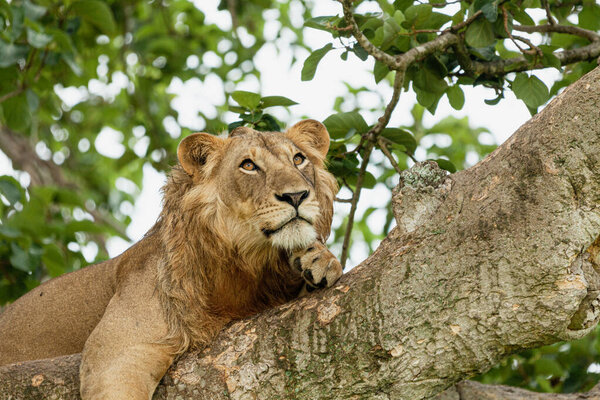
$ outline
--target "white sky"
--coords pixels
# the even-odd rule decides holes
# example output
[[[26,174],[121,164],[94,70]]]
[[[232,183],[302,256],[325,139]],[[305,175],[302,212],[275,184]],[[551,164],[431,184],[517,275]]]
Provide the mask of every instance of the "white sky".
[[[227,91],[238,90],[261,91],[262,95],[283,95],[297,101],[299,105],[291,107],[292,118],[282,109],[272,109],[275,115],[295,122],[305,116],[322,120],[332,113],[333,103],[336,97],[346,92],[343,82],[347,82],[356,87],[365,86],[375,93],[381,93],[388,99],[392,91],[387,83],[375,84],[371,73],[373,64],[372,57],[364,63],[352,54],[345,63],[339,56],[341,50],[327,54],[319,65],[315,78],[308,82],[302,82],[299,77],[303,61],[308,55],[308,51],[300,50],[295,57],[300,60],[290,67],[292,52],[286,49],[286,41],[291,39],[284,34],[280,42],[279,51],[272,45],[267,45],[256,54],[254,61],[261,74],[261,82],[252,76],[234,88],[226,88]],[[445,95],[440,102],[434,117],[426,112],[425,123],[430,125],[449,115],[459,117],[468,116],[471,126],[488,128],[498,143],[502,143],[520,126],[531,117],[527,109],[509,90],[505,92],[506,98],[494,106],[487,106],[483,100],[495,97],[493,90],[481,87],[471,88],[464,86],[466,103],[461,111],[451,108]],[[204,125],[202,120],[197,117],[198,110],[208,114],[216,112],[214,106],[223,103],[223,85],[219,78],[211,77],[201,82],[196,78],[186,82],[173,82],[170,90],[178,96],[173,100],[173,106],[180,114],[178,123],[193,129],[202,129]],[[141,193],[132,211],[132,222],[126,231],[133,241],[139,240],[157,218],[161,205],[159,190],[166,177],[146,164]],[[217,11],[218,0],[195,0],[194,4],[206,13],[206,23],[216,23],[224,29],[232,25],[227,11]],[[417,98],[413,91],[402,93],[400,101],[390,121],[390,126],[410,124],[412,120],[410,111]],[[124,149],[120,142],[121,132],[105,128],[94,144],[107,152],[106,156],[118,156]],[[362,191],[358,217],[369,206],[384,206],[390,197],[390,191],[383,187]],[[328,33],[313,29],[305,29],[305,41],[314,50],[329,43],[331,37]],[[318,0],[312,12],[313,16],[341,14],[341,7],[337,1]],[[107,243],[111,257],[117,255],[131,244],[119,238],[111,238]],[[356,265],[367,256],[366,246],[357,243],[351,251],[349,265]],[[265,13],[267,35],[277,32],[279,25],[277,21],[278,13],[272,10]],[[545,70],[534,73],[550,87],[557,75],[556,70]],[[349,209],[349,205],[336,203],[336,217],[333,224],[338,224]],[[383,210],[369,218],[369,226],[381,228],[385,214]],[[0,174],[12,173],[10,161],[0,152]],[[292,7],[292,20],[299,24],[303,22],[298,12]],[[209,54],[200,58],[200,63],[209,63],[217,61]],[[367,94],[359,99],[364,106],[374,99]],[[364,113],[367,123],[373,123],[378,116]],[[174,130],[169,132],[174,136],[178,136],[178,127],[171,121]],[[228,123],[236,119],[236,114],[228,113]],[[241,42],[251,40],[242,30]],[[76,96],[75,89],[67,89],[72,96]],[[127,81],[113,87],[123,87],[127,86]],[[94,250],[85,256],[93,257]],[[340,197],[350,197],[345,193],[341,193]],[[339,256],[339,248],[333,251]],[[377,2],[368,2],[375,7]]]

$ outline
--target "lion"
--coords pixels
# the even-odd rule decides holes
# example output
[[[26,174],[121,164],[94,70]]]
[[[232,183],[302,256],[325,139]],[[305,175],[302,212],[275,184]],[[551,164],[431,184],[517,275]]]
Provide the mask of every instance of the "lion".
[[[158,220],[142,239],[118,257],[51,280],[39,286],[9,306],[0,316],[0,365],[82,352],[80,371],[82,399],[149,399],[168,368],[178,356],[188,349],[205,346],[226,323],[283,303],[318,288],[331,286],[342,274],[341,264],[324,244],[331,230],[334,197],[338,188],[335,178],[325,169],[324,162],[329,146],[329,135],[324,125],[314,120],[303,120],[284,132],[260,132],[244,127],[235,128],[227,138],[199,132],[182,139],[177,152],[179,164],[173,168],[164,187],[164,205]]]

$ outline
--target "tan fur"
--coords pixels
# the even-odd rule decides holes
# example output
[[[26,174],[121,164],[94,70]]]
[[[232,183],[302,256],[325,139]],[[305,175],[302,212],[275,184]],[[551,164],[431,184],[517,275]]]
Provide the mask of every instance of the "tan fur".
[[[308,291],[333,284],[341,274],[341,265],[323,244],[330,232],[333,199],[337,188],[335,179],[323,168],[330,138],[323,125],[311,119],[295,124],[285,133],[254,131],[248,128],[238,128],[226,139],[203,133],[192,135],[183,140],[178,149],[180,165],[173,169],[164,188],[164,206],[158,221],[142,240],[119,257],[48,282],[17,301],[0,315],[0,364],[83,351],[81,372],[82,398],[87,399],[149,399],[158,382],[175,357],[191,346],[204,346],[229,320],[242,318],[294,298],[306,282]],[[243,160],[251,160],[259,169],[250,171],[240,167]],[[68,323],[69,337],[60,336]],[[72,301],[65,300],[67,291],[72,291]]]

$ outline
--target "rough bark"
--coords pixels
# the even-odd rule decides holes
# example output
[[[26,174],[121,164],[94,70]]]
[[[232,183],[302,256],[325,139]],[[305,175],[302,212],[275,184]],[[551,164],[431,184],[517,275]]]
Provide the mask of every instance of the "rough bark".
[[[154,397],[158,399],[285,399],[428,399],[463,379],[490,368],[507,355],[523,349],[584,336],[597,324],[599,316],[600,218],[600,69],[596,69],[567,89],[482,162],[469,169],[447,177],[429,163],[419,164],[403,174],[393,200],[398,224],[372,256],[343,277],[336,286],[228,326],[204,351],[187,354],[168,371]],[[38,389],[46,393],[61,390],[63,399],[77,398],[75,373],[78,360],[76,356],[59,361],[68,364],[63,375],[52,375],[57,360],[0,368],[0,394],[13,390],[16,397],[36,398],[30,390],[36,375],[44,377]],[[476,383],[460,383],[454,393],[480,390]],[[517,394],[509,398],[520,398],[518,389],[497,389]]]

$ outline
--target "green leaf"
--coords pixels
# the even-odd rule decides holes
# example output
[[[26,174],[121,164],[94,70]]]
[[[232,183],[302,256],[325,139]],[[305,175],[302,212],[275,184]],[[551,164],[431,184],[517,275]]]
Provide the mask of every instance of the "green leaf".
[[[513,16],[516,21],[523,25],[536,25],[533,19],[524,11],[515,7],[515,8],[511,9],[511,12]]]
[[[457,170],[453,163],[448,160],[439,158],[441,159],[437,159],[431,160],[436,162],[440,168],[441,168],[451,173],[453,173]]]
[[[257,109],[259,105],[262,97],[258,94],[246,91],[235,91],[231,93],[231,97],[241,106],[253,110]]]
[[[70,53],[61,53],[61,59],[69,66],[73,73],[77,76],[81,76],[83,72],[82,68],[79,65],[75,60],[74,55]]]
[[[43,33],[37,32],[30,28],[27,28],[27,40],[29,44],[33,47],[38,48],[43,48],[52,41],[52,36]]]
[[[10,176],[5,175],[0,177],[0,192],[8,201],[12,205],[17,202],[22,201],[23,195],[23,190],[18,182],[14,178]]]
[[[426,20],[416,26],[417,29],[439,29],[448,22],[451,21],[451,16],[442,13],[432,12]]]
[[[36,112],[39,106],[39,98],[35,92],[31,89],[27,89],[25,92],[26,97],[29,108],[31,112]]]
[[[477,19],[468,27],[465,35],[465,39],[468,45],[476,48],[480,48],[492,45],[495,41],[493,26],[487,19]]]
[[[304,26],[329,32],[331,32],[331,26],[335,26],[342,19],[337,16],[320,16],[309,19],[305,21]]]
[[[62,275],[65,271],[65,263],[64,256],[62,252],[59,247],[54,244],[49,244],[44,246],[44,252],[42,256],[42,261],[46,267],[46,269],[51,277],[56,277]]]
[[[548,376],[561,377],[563,374],[563,370],[559,363],[552,359],[543,357],[537,360],[536,360],[534,364],[535,370],[536,375]]]
[[[424,107],[427,108],[434,104],[439,97],[437,94],[419,88],[419,87],[415,86],[414,88],[416,95],[418,103]]]
[[[393,143],[398,145],[403,146],[408,154],[413,154],[416,149],[417,145],[416,141],[412,134],[404,129],[396,128],[384,128],[381,133],[381,136],[387,139]]]
[[[481,10],[484,16],[488,21],[493,22],[497,20],[498,13],[497,8],[497,4],[496,0],[475,0],[473,4],[473,11],[476,12]]]
[[[459,110],[463,108],[465,100],[464,93],[462,89],[461,89],[459,85],[455,85],[447,88],[446,94],[451,105],[454,109]]]
[[[301,81],[308,81],[313,79],[318,65],[321,60],[325,55],[328,52],[333,48],[333,43],[329,43],[323,47],[312,52],[307,58],[304,63],[301,73]]]
[[[298,104],[298,103],[286,97],[282,96],[267,96],[261,98],[262,106],[262,108],[264,108],[276,106],[292,106]]]
[[[0,68],[7,67],[16,64],[19,59],[24,59],[28,52],[28,48],[25,46],[13,44],[8,44],[0,40]]]
[[[29,272],[33,271],[34,267],[32,260],[29,253],[20,248],[15,242],[11,242],[11,255],[9,259],[10,262],[13,267],[24,272]]]
[[[16,5],[13,3],[10,8],[12,14],[11,27],[12,29],[7,33],[12,42],[16,40],[21,36],[24,26],[24,7]]]
[[[334,114],[325,119],[323,123],[326,127],[330,135],[334,139],[339,139],[343,138],[352,130],[353,130],[360,134],[364,133],[368,131],[368,126],[362,116],[357,112],[348,112],[342,113]]]
[[[377,181],[375,177],[369,172],[367,171],[366,170],[363,176],[363,180],[362,187],[366,189],[371,189],[376,185]],[[355,187],[357,182],[358,174],[359,173],[354,173],[352,174],[347,176],[346,179],[347,183],[353,187]]]
[[[418,25],[426,21],[430,16],[432,12],[432,6],[429,4],[420,4],[416,5],[409,6],[404,12],[405,22],[401,25],[409,30],[412,26]]]
[[[13,239],[18,238],[21,234],[21,233],[18,229],[4,225],[0,225],[0,236],[1,236],[8,239]]]
[[[374,68],[374,74],[373,72],[374,78],[376,83],[378,83],[386,77],[390,72],[389,68],[384,64],[378,61],[375,61]]]
[[[233,112],[240,113],[244,113],[248,111],[248,109],[244,107],[229,105],[228,106],[228,110]]]
[[[246,114],[241,114],[240,117],[243,120],[249,123],[254,124],[258,123],[262,118],[263,114],[262,112],[254,112],[256,113]]]
[[[366,61],[368,57],[369,54],[357,43],[355,43],[352,49],[356,56],[363,61]]]
[[[87,220],[83,220],[81,221],[72,221],[66,224],[65,229],[66,234],[73,234],[76,232],[105,233],[105,228],[101,225],[100,225],[93,221]]]
[[[378,3],[381,9],[386,13],[392,16],[395,10],[393,5],[388,2],[388,0],[377,0]]]
[[[518,73],[511,86],[516,97],[524,101],[527,106],[531,108],[535,108],[540,106],[548,100],[549,93],[548,89],[544,83],[534,75],[528,76],[524,73]]]
[[[23,2],[24,10],[25,17],[33,21],[35,21],[42,17],[46,12],[46,7],[45,7],[31,3],[29,0],[27,0]]]
[[[383,32],[383,36],[381,46],[384,50],[385,49],[389,48],[398,37],[400,33],[406,32],[396,21],[393,17],[387,17],[384,21],[383,28],[382,26]]]
[[[376,185],[377,181],[376,179],[370,172],[366,171],[365,172],[363,179],[363,187],[367,189],[371,189]]]
[[[553,53],[556,48],[553,46],[543,45],[537,46],[542,50],[543,54],[542,61],[543,64],[555,68],[561,72],[561,62],[559,58]]]
[[[504,97],[502,94],[499,94],[496,98],[492,99],[484,99],[484,102],[489,105],[495,105],[499,103]]]
[[[440,95],[446,91],[448,84],[442,77],[442,71],[432,67],[432,63],[423,63],[414,76],[414,87],[422,91],[429,92],[433,94]]]
[[[23,132],[28,128],[31,122],[31,114],[25,93],[21,93],[21,94],[8,99],[3,102],[2,105],[3,112],[6,123],[12,130]]]
[[[81,0],[73,3],[71,9],[76,15],[81,17],[89,23],[95,26],[102,32],[108,35],[112,35],[116,30],[116,25],[112,11],[106,2],[98,0]]]
[[[590,4],[584,6],[578,16],[579,20],[578,24],[581,28],[588,29],[594,31],[600,30],[600,6],[597,4]]]

